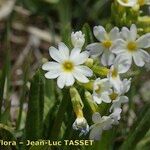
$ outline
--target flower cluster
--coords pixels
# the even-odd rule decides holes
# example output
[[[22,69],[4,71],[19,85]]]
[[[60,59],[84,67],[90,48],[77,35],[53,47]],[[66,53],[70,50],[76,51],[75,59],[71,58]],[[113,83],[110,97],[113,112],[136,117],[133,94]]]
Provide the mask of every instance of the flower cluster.
[[[100,26],[95,26],[93,30],[94,35],[98,42],[92,43],[86,46],[85,50],[83,52],[83,46],[85,42],[85,35],[80,31],[71,34],[72,47],[71,51],[64,43],[58,43],[58,49],[50,47],[49,51],[50,55],[54,61],[47,62],[41,67],[48,72],[44,76],[49,79],[53,79],[57,78],[57,84],[60,89],[65,87],[69,88],[73,109],[76,115],[76,119],[73,125],[73,129],[81,131],[80,135],[86,134],[90,131],[89,137],[90,139],[99,140],[103,130],[109,130],[113,125],[117,125],[119,122],[123,104],[129,101],[128,97],[125,94],[129,91],[131,84],[131,78],[122,78],[122,74],[126,73],[131,67],[134,61],[136,66],[140,67],[144,66],[145,63],[150,61],[150,55],[143,49],[150,48],[150,33],[140,36],[137,34],[137,30],[136,25],[133,24],[130,28],[124,27],[120,31],[118,27],[114,27],[110,32],[107,32],[104,27]],[[82,86],[85,93],[84,99],[85,98],[93,113],[92,120],[94,124],[89,127],[88,123],[83,113],[84,105],[82,99],[77,89]],[[110,103],[109,114],[101,117],[99,110],[101,103]],[[101,74],[106,76],[100,76]],[[73,84],[76,82],[78,84]],[[118,2],[122,2],[118,0]],[[96,61],[101,60],[98,62]]]

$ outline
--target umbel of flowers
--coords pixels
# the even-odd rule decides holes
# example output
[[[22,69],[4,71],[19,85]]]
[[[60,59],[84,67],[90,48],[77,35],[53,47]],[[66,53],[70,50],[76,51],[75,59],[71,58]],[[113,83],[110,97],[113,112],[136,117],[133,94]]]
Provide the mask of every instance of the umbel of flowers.
[[[80,135],[78,136],[89,134],[89,138],[95,140],[99,140],[101,136],[103,131],[110,129],[114,125],[118,125],[121,117],[122,107],[123,104],[128,102],[129,100],[126,94],[130,89],[131,83],[131,78],[122,78],[121,75],[127,72],[131,67],[133,63],[138,67],[143,67],[145,63],[150,61],[150,55],[144,50],[150,47],[150,33],[140,36],[137,34],[137,30],[136,25],[132,24],[130,28],[124,27],[120,31],[118,27],[114,27],[108,33],[103,26],[95,26],[93,30],[93,34],[97,40],[95,43],[89,43],[84,50],[83,46],[85,42],[85,35],[80,31],[71,34],[72,48],[73,49],[69,49],[64,43],[58,43],[58,48],[52,47],[49,48],[49,53],[53,61],[46,62],[41,68],[46,71],[45,77],[48,79],[57,79],[57,84],[60,89],[64,88],[68,88],[70,92],[71,101],[76,118],[72,126],[74,130],[80,130]],[[94,124],[89,124],[83,113],[83,109],[86,109],[82,101],[82,98],[80,93],[77,89],[78,86],[82,86],[85,93],[84,97],[89,105],[93,114],[91,117]],[[103,103],[109,104],[110,108],[109,109],[110,115],[101,116],[99,112],[99,106]],[[99,63],[96,61],[99,60]],[[120,0],[120,4],[122,4]]]

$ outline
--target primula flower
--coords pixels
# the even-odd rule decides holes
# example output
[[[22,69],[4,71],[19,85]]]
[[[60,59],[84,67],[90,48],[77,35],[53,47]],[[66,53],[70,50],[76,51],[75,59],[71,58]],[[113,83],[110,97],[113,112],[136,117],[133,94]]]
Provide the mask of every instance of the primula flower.
[[[108,116],[105,116],[101,117],[101,115],[97,112],[93,114],[92,119],[92,121],[95,123],[91,126],[90,127],[90,131],[91,129],[90,133],[89,138],[93,140],[99,140],[101,137],[103,130],[107,130],[111,128],[113,124],[114,125],[118,124],[118,120],[120,120],[120,114],[122,110],[120,109],[116,109],[113,113]]]
[[[85,118],[83,117],[78,117],[75,121],[72,126],[74,130],[79,130],[82,132],[78,135],[80,136],[85,135],[89,132],[89,126]]]
[[[45,77],[49,79],[53,79],[57,78],[57,84],[59,88],[63,88],[65,86],[70,86],[74,84],[76,78],[79,82],[86,83],[90,81],[88,80],[90,79],[86,78],[92,76],[92,70],[90,69],[86,66],[82,65],[87,59],[89,57],[89,53],[87,51],[81,52],[81,49],[77,48],[72,49],[71,53],[69,53],[69,50],[67,46],[63,43],[59,43],[58,45],[58,49],[54,48],[55,47],[50,47],[49,51],[50,55],[56,62],[52,61],[45,63],[42,67],[42,69],[48,71],[45,75]]]
[[[131,77],[129,80],[125,79],[122,81],[123,85],[122,91],[120,93],[116,93],[114,92],[110,95],[112,102],[112,104],[110,108],[110,112],[111,112],[113,108],[113,110],[120,108],[121,106],[121,104],[126,103],[129,101],[128,97],[123,95],[128,92],[130,88],[131,84]]]
[[[93,99],[97,104],[101,104],[102,102],[102,101],[106,103],[110,103],[111,101],[111,100],[109,96],[112,92],[111,85],[108,79],[107,78],[103,79],[97,78],[94,83],[93,88]]]
[[[99,42],[90,44],[85,48],[90,51],[91,55],[93,55],[98,56],[102,54],[101,61],[101,63],[105,66],[109,66],[113,63],[115,56],[111,51],[112,51],[112,48],[114,43],[120,36],[119,29],[116,27],[114,27],[108,34],[102,26],[95,26],[93,31],[95,36]]]
[[[78,31],[74,33],[73,31],[71,35],[71,40],[74,47],[77,48],[82,48],[85,42],[85,40],[84,35],[85,37],[84,33],[83,35],[81,31]]]
[[[150,33],[145,34],[138,38],[136,25],[133,24],[130,28],[130,31],[128,28],[124,27],[123,27],[121,32],[122,38],[122,39],[117,40],[114,45],[112,51],[114,53],[122,60],[126,59],[130,67],[132,63],[132,59],[133,59],[136,65],[140,67],[144,66],[145,62],[149,62],[150,60],[150,56],[147,52],[142,49],[145,48],[149,48],[150,46]]]
[[[128,61],[124,59],[121,60],[120,57],[116,57],[116,58],[113,65],[110,67],[110,72],[109,70],[108,76],[107,76],[114,89],[118,94],[118,92],[120,93],[123,89],[123,85],[122,81],[120,77],[120,74],[127,72],[128,68],[129,70],[130,64],[128,64]]]

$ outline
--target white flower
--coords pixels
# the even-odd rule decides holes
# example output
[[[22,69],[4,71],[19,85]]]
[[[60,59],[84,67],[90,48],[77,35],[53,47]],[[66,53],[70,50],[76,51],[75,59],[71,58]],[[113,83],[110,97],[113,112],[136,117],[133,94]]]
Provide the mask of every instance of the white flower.
[[[94,29],[94,34],[98,41],[100,41],[100,42],[89,44],[91,45],[88,45],[86,49],[89,50],[90,50],[91,55],[95,55],[98,56],[102,54],[101,61],[101,63],[105,66],[109,66],[113,63],[115,56],[111,51],[114,43],[120,36],[119,29],[116,27],[114,27],[108,34],[102,26],[95,26]]]
[[[42,69],[48,71],[45,75],[45,77],[49,79],[53,79],[57,78],[57,84],[59,88],[63,88],[65,86],[70,86],[74,84],[76,78],[79,82],[85,83],[89,82],[88,77],[92,76],[92,70],[82,64],[86,61],[89,56],[89,54],[87,51],[81,52],[82,51],[78,48],[74,48],[69,55],[69,50],[67,46],[63,43],[59,43],[58,48],[59,49],[53,48],[55,47],[50,47],[49,51],[50,55],[56,62],[53,61],[45,63],[42,67]]]
[[[122,38],[122,39],[117,40],[114,45],[112,51],[114,53],[122,60],[126,59],[128,62],[129,66],[131,66],[132,62],[132,57],[136,65],[140,67],[144,66],[145,62],[149,62],[150,58],[150,56],[147,52],[142,49],[145,48],[149,48],[150,46],[150,33],[148,33],[138,38],[137,31],[137,29],[135,25],[133,24],[130,29],[131,30],[127,29],[129,28],[123,27],[121,32]]]
[[[84,35],[85,37],[84,33],[83,35],[81,31],[78,31],[74,33],[73,31],[71,35],[71,40],[74,47],[75,48],[82,48],[82,46],[83,46],[85,42],[85,40]]]
[[[121,104],[127,103],[129,100],[127,96],[120,96],[118,95],[116,99],[112,101],[112,104],[110,108],[110,113],[113,109],[114,110],[121,107]]]
[[[110,97],[112,101],[112,106],[110,108],[110,112],[111,112],[113,108],[114,110],[121,107],[121,104],[128,102],[128,97],[123,95],[128,92],[130,88],[131,84],[131,77],[129,80],[125,79],[122,81],[122,88],[120,92],[118,94],[115,90],[110,96]]]
[[[128,61],[124,59],[121,60],[120,57],[116,57],[116,58],[113,65],[112,65],[108,74],[108,78],[113,87],[115,91],[115,92],[120,93],[121,93],[121,92],[123,89],[123,85],[122,81],[120,77],[120,74],[124,73],[129,69],[130,65],[129,63],[128,65]]]
[[[78,117],[75,121],[72,126],[74,130],[80,130],[81,132],[79,136],[84,135],[82,134],[86,135],[89,131],[89,126],[85,118],[83,117],[78,118],[80,117]]]
[[[93,140],[98,140],[102,137],[101,136],[103,130],[107,130],[111,128],[114,121],[115,120],[111,118],[113,117],[107,116],[103,116],[102,118],[98,112],[97,112],[93,114],[92,119],[92,121],[95,123],[91,126],[90,127],[90,131],[91,129],[90,133],[89,138]]]
[[[121,117],[120,115],[122,111],[122,109],[120,108],[115,108],[113,112],[110,116],[114,121],[113,122],[114,126],[115,125],[119,124],[119,121]]]
[[[106,103],[110,103],[111,101],[110,97],[109,96],[111,93],[112,92],[110,83],[108,79],[107,78],[103,79],[97,78],[94,83],[93,90],[93,99],[97,104],[101,104],[102,102],[102,101]]]
[[[121,5],[125,7],[132,7],[136,5],[137,4],[137,0],[117,0],[117,2]]]

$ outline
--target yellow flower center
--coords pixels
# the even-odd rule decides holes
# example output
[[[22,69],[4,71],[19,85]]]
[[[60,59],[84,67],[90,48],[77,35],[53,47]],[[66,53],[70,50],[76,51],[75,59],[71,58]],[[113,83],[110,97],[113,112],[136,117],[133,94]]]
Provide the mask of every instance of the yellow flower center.
[[[99,94],[100,94],[102,89],[100,85],[96,85],[95,90],[96,93]]]
[[[74,65],[73,62],[69,61],[65,61],[62,65],[64,71],[69,72],[70,72],[74,69]]]
[[[102,42],[102,45],[106,48],[110,48],[112,45],[112,41],[108,40],[106,40]]]
[[[111,73],[112,73],[112,77],[114,78],[117,77],[118,73],[118,70],[114,68]]]
[[[138,0],[139,5],[141,5],[141,6],[145,4],[145,0]]]
[[[116,99],[118,96],[118,94],[114,92],[108,96],[110,97],[112,101]]]
[[[128,50],[131,52],[132,52],[137,50],[137,46],[136,42],[129,42],[127,45]]]

